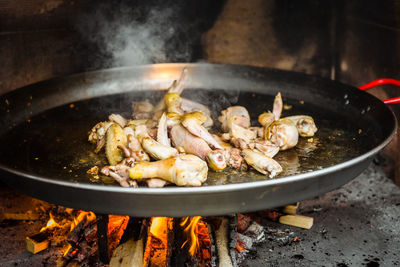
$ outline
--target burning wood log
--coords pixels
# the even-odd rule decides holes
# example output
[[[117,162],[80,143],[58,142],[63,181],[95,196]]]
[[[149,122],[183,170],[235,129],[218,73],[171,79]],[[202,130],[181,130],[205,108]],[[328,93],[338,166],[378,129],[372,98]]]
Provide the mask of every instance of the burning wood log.
[[[144,256],[144,262],[143,267],[165,267],[169,266],[171,249],[172,244],[173,232],[173,218],[163,217],[153,217],[151,223],[150,228],[149,228]]]
[[[144,247],[145,239],[145,234],[144,236],[145,228],[142,219],[129,218],[129,221],[122,237],[118,246],[115,250],[110,261],[110,267],[129,267],[143,266]]]
[[[51,213],[50,214],[50,218],[45,227],[42,228],[39,233],[36,234],[31,236],[26,237],[26,249],[30,252],[34,254],[38,253],[39,252],[48,248],[50,244],[50,242],[53,236],[54,230],[59,228],[61,227],[65,228],[65,225],[61,226],[57,223],[54,220]]]
[[[175,239],[179,245],[175,250],[174,254],[175,258],[174,266],[197,266],[202,267],[211,266],[215,266],[212,255],[215,253],[215,246],[213,247],[210,225],[200,216],[195,216],[193,217],[185,217],[176,222],[177,227],[175,229],[177,233],[176,234]]]
[[[97,253],[97,247],[95,244],[97,240],[96,238],[97,232],[96,217],[93,213],[80,211],[79,215],[74,219],[74,222],[71,227],[72,228],[67,237],[67,241],[69,245],[65,252],[63,256],[64,261],[59,262],[59,266],[75,266],[77,262],[79,266],[86,264],[85,263],[90,265],[89,262],[95,258]]]

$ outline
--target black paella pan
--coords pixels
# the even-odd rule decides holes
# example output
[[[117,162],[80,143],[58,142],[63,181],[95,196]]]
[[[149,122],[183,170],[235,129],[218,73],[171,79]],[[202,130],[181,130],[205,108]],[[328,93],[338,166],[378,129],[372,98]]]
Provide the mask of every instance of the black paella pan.
[[[108,214],[119,214],[135,216],[206,216],[251,211],[280,206],[316,196],[339,187],[354,178],[366,168],[375,154],[391,141],[397,127],[396,120],[389,108],[378,99],[354,87],[326,79],[285,71],[244,66],[201,64],[159,64],[97,71],[58,78],[21,88],[0,97],[0,168],[7,171],[0,176],[8,184],[31,196],[64,206]],[[243,105],[248,109],[255,124],[258,114],[272,108],[273,97],[280,90],[286,106],[282,116],[301,114],[312,115],[319,129],[314,138],[302,138],[296,148],[279,153],[276,158],[284,168],[284,172],[276,178],[270,179],[253,171],[242,173],[230,170],[221,173],[209,172],[209,178],[203,187],[123,188],[104,177],[95,179],[85,172],[94,165],[101,166],[107,164],[104,156],[93,153],[94,147],[87,142],[87,133],[94,124],[107,118],[110,113],[119,113],[128,117],[131,112],[130,102],[148,99],[154,103],[160,100],[166,88],[178,77],[186,65],[189,73],[186,87],[183,96],[209,106],[215,118],[221,110],[231,105]]]

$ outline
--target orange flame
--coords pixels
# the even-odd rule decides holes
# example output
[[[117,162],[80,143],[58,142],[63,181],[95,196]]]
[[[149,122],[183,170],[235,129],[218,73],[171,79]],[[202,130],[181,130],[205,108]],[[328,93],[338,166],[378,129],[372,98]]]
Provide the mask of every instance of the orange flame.
[[[70,232],[71,231],[80,223],[80,222],[86,218],[89,221],[95,220],[96,218],[95,214],[92,212],[79,211],[79,212],[78,216],[74,217],[74,221],[71,224]]]
[[[56,222],[55,221],[51,213],[51,211],[49,214],[50,218],[47,223],[46,226],[42,227],[40,230],[40,232],[42,232],[46,230],[46,229],[50,229],[61,226]]]
[[[199,227],[199,221],[201,218],[201,216],[196,216],[189,219],[189,217],[184,218],[180,224],[180,226],[184,227],[187,223],[189,220],[189,224],[184,228],[184,232],[190,237],[190,239],[188,238],[183,244],[181,248],[182,248],[190,241],[189,253],[192,257],[194,255],[196,251],[199,247],[199,241],[198,234],[200,234]]]
[[[69,251],[72,247],[69,243],[65,250],[63,254],[63,256],[66,256]]]

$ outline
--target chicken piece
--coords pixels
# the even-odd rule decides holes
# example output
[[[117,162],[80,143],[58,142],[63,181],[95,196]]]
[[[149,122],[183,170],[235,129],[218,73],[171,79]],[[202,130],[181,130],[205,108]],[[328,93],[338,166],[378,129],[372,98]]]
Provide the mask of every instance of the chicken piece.
[[[128,127],[132,127],[133,129],[138,125],[144,125],[150,120],[146,119],[137,119],[133,120],[128,120],[127,125]]]
[[[209,109],[205,106],[201,104],[191,100],[184,98],[182,98],[181,109],[186,113],[191,113],[197,111],[203,113],[206,118],[205,122],[202,124],[205,128],[209,128],[213,126],[213,121],[210,115],[211,113]]]
[[[182,116],[182,115],[176,113],[170,112],[166,114],[167,118],[167,128],[170,129],[174,126],[178,124],[180,124]]]
[[[241,150],[240,149],[231,147],[232,148],[223,148],[222,150],[227,163],[227,166],[231,167],[235,169],[243,171],[247,170],[247,165],[243,158],[241,154]]]
[[[248,112],[245,107],[239,106],[232,106],[221,112],[221,116],[218,117],[218,119],[222,124],[221,129],[225,132],[229,132],[231,127],[231,123],[233,123],[244,128],[249,128],[250,126],[250,117]]]
[[[90,142],[97,145],[96,146],[95,153],[97,153],[102,149],[106,142],[106,138],[105,136],[108,129],[112,124],[112,122],[107,121],[105,122],[100,122],[95,125],[91,130],[89,133],[88,140]]]
[[[282,98],[280,92],[278,92],[274,99],[273,107],[273,111],[271,113],[270,111],[266,112],[263,113],[258,116],[258,120],[259,122],[264,128],[269,126],[272,122],[279,119],[281,115],[283,107],[283,103]]]
[[[211,113],[209,109],[209,108],[204,105],[194,101],[184,98],[182,98],[181,108],[187,113],[196,112],[194,111],[199,111],[206,115],[210,115]]]
[[[141,139],[142,140],[141,142],[142,146],[147,153],[154,159],[156,160],[160,160],[170,158],[176,156],[178,153],[177,149],[176,149],[172,147],[163,145],[156,141],[152,138],[149,136]]]
[[[256,135],[257,137],[264,138],[264,127],[250,127],[249,130],[253,131]]]
[[[227,165],[226,160],[224,154],[222,150],[213,150],[215,151],[211,151],[207,156],[207,162],[210,168],[215,171],[220,171],[226,168]]]
[[[184,114],[181,121],[182,125],[191,133],[196,136],[201,138],[214,148],[216,149],[220,149],[222,148],[219,144],[207,130],[207,129],[200,124],[204,123],[206,121],[206,117],[203,113],[196,111],[198,112],[188,113]]]
[[[153,114],[152,115],[154,107],[147,99],[144,101],[132,102],[132,108],[133,112],[132,113],[132,117],[137,120],[145,119],[149,119],[152,118]]]
[[[151,138],[152,137],[153,139],[157,139],[157,135],[158,129],[157,131],[158,121],[153,120],[149,120],[146,122],[147,132]]]
[[[222,148],[222,149],[227,148],[232,148],[232,145],[224,141],[220,136],[213,134],[212,135],[213,137],[218,143]]]
[[[269,112],[264,112],[258,116],[258,120],[260,124],[264,127],[268,127],[274,120],[275,122],[275,115],[273,113]]]
[[[232,147],[232,145],[228,143],[223,141],[222,138],[216,135],[213,135],[214,139],[215,138],[222,148],[220,151],[221,151],[225,158],[225,159],[227,166],[231,167],[235,169],[244,171],[247,170],[247,165],[242,156],[241,155],[241,150],[237,148]]]
[[[265,155],[272,158],[279,152],[280,148],[276,145],[273,144],[267,140],[259,138],[254,141],[255,146],[254,147],[259,151]]]
[[[170,140],[168,137],[167,121],[167,117],[165,113],[163,113],[159,121],[157,132],[157,141],[161,144],[165,146],[171,146]]]
[[[218,150],[214,151],[210,148],[208,144],[202,139],[193,135],[189,132],[181,125],[177,125],[172,128],[170,133],[172,141],[175,147],[183,149],[186,153],[195,155],[208,162],[210,168],[216,171],[223,170],[226,166],[226,161],[224,156],[222,152]]]
[[[188,69],[185,67],[182,71],[179,80],[174,80],[170,87],[168,88],[167,93],[173,93],[179,95],[183,92],[184,88],[188,75]],[[157,105],[154,109],[154,115],[153,119],[154,119],[158,120],[161,115],[163,110],[166,108],[165,97],[157,104]]]
[[[225,142],[229,142],[231,139],[231,137],[229,133],[223,133],[223,135],[222,133],[220,137],[221,139],[221,140]]]
[[[180,186],[201,186],[203,182],[207,180],[208,168],[206,162],[196,156],[187,154],[189,155],[181,155],[171,158],[153,162],[139,162],[129,169],[129,177],[134,180],[138,179],[155,178],[160,178]]]
[[[298,116],[293,116],[285,117],[285,119],[289,119],[290,120],[295,124],[300,136],[303,137],[310,137],[314,136],[315,132],[318,130],[312,117],[311,116],[303,115],[296,115]]]
[[[161,144],[155,140],[148,134],[146,125],[138,125],[135,129],[135,135],[140,142],[143,148],[152,158],[157,160],[169,158],[177,155],[179,153],[178,152],[175,148],[167,146]]]
[[[117,124],[112,124],[108,129],[106,133],[106,144],[105,149],[107,158],[111,166],[112,165],[117,165],[123,158],[123,152],[117,147],[121,145],[124,146],[128,145],[127,144],[127,138],[122,128]]]
[[[131,152],[127,147],[122,145],[118,145],[117,147],[122,151],[125,158],[130,158],[131,156]]]
[[[160,188],[164,187],[167,183],[168,182],[162,179],[156,178],[150,178],[152,179],[147,179],[146,182],[148,187],[151,188]]]
[[[269,141],[262,138],[257,138],[249,142],[244,142],[246,141],[240,138],[231,138],[230,141],[234,146],[235,148],[244,149],[255,149],[272,158],[273,157],[278,153],[280,149],[277,145],[273,144]]]
[[[291,120],[287,119],[280,119],[273,122],[270,126],[265,129],[265,139],[270,141],[275,145],[279,146],[280,150],[284,150],[289,149],[293,147],[298,143],[298,139],[299,135],[297,129],[295,125]]]
[[[180,76],[178,80],[175,80],[169,88],[168,91],[168,93],[176,93],[180,95],[183,91],[185,87],[187,79],[188,79],[188,70],[185,66],[182,71]]]
[[[243,149],[249,148],[253,149],[255,147],[253,143],[254,142],[251,142],[247,143],[244,139],[240,138],[231,138],[230,141],[232,145],[236,148]]]
[[[148,155],[143,149],[139,141],[135,136],[135,134],[132,128],[130,127],[126,127],[125,126],[124,131],[127,137],[127,147],[130,153],[130,157],[132,157],[133,158],[135,162],[140,161],[150,161],[150,157]]]
[[[179,94],[175,93],[167,93],[164,98],[165,99],[165,103],[167,107],[167,111],[169,112],[173,112],[181,115],[185,113],[184,112],[181,107],[182,100]]]
[[[120,115],[118,114],[112,114],[110,115],[109,115],[108,119],[112,122],[116,123],[122,127],[123,129],[127,124],[128,122],[129,121]]]
[[[244,140],[244,142],[249,143],[257,137],[257,133],[255,133],[255,132],[240,126],[235,123],[232,123],[230,129],[229,133],[231,138],[239,138]]]
[[[258,171],[263,174],[269,174],[269,177],[272,178],[281,173],[283,169],[279,163],[271,158],[259,152],[253,150],[247,149],[243,149],[242,153],[246,162],[251,166]]]
[[[281,94],[279,91],[275,97],[273,105],[273,113],[275,117],[275,120],[278,120],[280,118],[282,111],[283,107],[283,103],[282,99]]]
[[[102,168],[101,173],[107,176],[109,176],[113,178],[123,187],[138,187],[137,182],[129,179],[129,167],[125,165],[121,164],[119,164],[115,166],[106,166]]]

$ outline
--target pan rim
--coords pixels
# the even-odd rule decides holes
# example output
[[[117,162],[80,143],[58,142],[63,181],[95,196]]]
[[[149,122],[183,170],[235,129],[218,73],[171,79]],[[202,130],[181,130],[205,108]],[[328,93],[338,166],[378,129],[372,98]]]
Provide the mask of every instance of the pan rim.
[[[47,176],[41,176],[29,173],[25,171],[17,170],[11,167],[7,166],[0,162],[0,169],[9,172],[18,176],[22,176],[28,178],[41,182],[58,186],[84,190],[95,190],[99,191],[117,193],[155,195],[170,195],[168,194],[182,195],[200,193],[215,193],[246,190],[258,187],[264,187],[285,184],[315,178],[321,175],[326,175],[352,166],[374,155],[390,143],[396,133],[398,126],[397,120],[393,112],[390,108],[386,107],[392,115],[391,118],[393,127],[390,134],[377,146],[357,157],[323,169],[274,179],[270,179],[259,181],[246,182],[231,184],[203,186],[197,187],[180,187],[148,188],[126,188],[115,185],[101,185],[86,183],[71,182],[58,180],[53,179]],[[170,65],[179,66],[202,65],[249,67],[256,69],[272,70],[280,72],[297,73],[297,74],[316,78],[321,80],[325,80],[354,88],[354,86],[341,83],[341,82],[313,75],[291,71],[257,67],[253,66],[224,64],[194,63],[163,63],[159,64],[152,64],[133,67],[138,68],[147,68],[157,66]],[[58,77],[52,79],[39,82],[34,84],[44,83],[52,80],[72,77],[84,74],[97,73],[104,71],[104,69]],[[118,71],[133,68],[131,67],[121,67],[105,69],[109,71]]]

